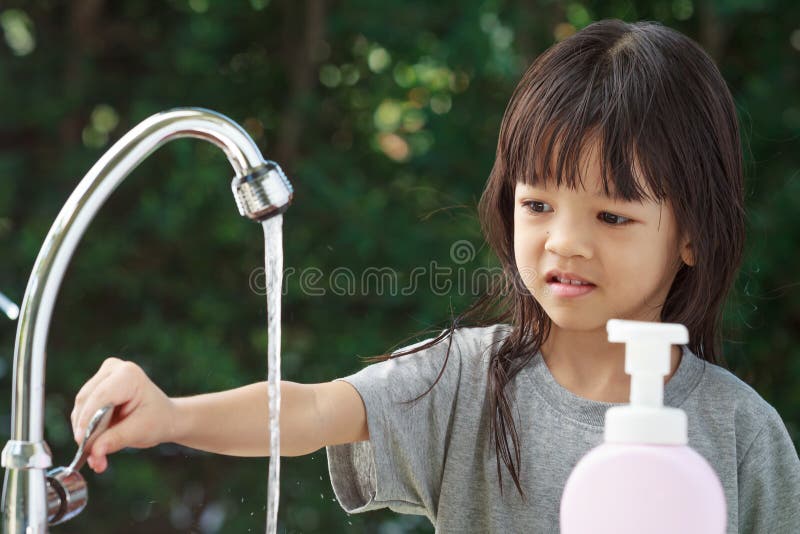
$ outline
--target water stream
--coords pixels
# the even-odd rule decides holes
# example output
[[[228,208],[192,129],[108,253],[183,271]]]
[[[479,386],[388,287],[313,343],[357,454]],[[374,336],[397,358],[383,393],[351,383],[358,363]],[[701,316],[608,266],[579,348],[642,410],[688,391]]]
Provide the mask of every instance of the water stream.
[[[270,444],[267,517],[266,522],[266,534],[275,534],[277,526],[277,515],[279,502],[280,442],[279,420],[280,408],[280,369],[282,270],[283,264],[282,233],[282,215],[278,214],[262,222],[265,240],[265,285],[267,289],[268,339],[268,396],[269,400]]]

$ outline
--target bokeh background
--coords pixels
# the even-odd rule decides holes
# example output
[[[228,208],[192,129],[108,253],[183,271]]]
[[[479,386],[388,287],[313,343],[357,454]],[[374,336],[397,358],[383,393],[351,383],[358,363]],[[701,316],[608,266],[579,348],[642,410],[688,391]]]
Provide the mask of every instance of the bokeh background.
[[[550,45],[599,18],[658,20],[695,38],[717,62],[735,97],[741,121],[747,167],[748,242],[746,259],[726,311],[725,365],[779,410],[796,444],[800,442],[800,191],[800,3],[790,0],[427,1],[227,0],[109,1],[3,0],[0,13],[0,289],[19,304],[43,239],[69,194],[96,160],[124,133],[151,114],[177,106],[200,106],[220,111],[246,127],[266,156],[279,162],[295,185],[295,202],[284,217],[285,270],[295,269],[284,285],[282,379],[306,383],[322,382],[360,370],[362,359],[420,339],[419,331],[441,328],[476,296],[469,286],[459,285],[455,273],[496,265],[481,238],[475,207],[492,165],[501,116],[516,83],[531,60]],[[75,394],[109,354],[137,361],[169,395],[180,396],[232,388],[266,378],[266,314],[263,281],[263,234],[258,225],[239,216],[230,191],[231,168],[218,148],[196,140],[178,140],[157,151],[118,188],[93,221],[72,260],[59,293],[49,334],[46,391],[46,437],[57,465],[65,465],[75,452],[68,420]],[[53,531],[106,533],[260,532],[265,528],[268,459],[218,456],[172,445],[145,450],[125,450],[111,457],[110,470],[99,476],[87,470],[91,503],[79,517]],[[383,511],[348,516],[334,499],[323,449],[306,457],[282,458],[280,532],[433,532],[426,518]],[[328,281],[337,267],[359,274],[370,268],[389,268],[406,284],[414,267],[433,267],[452,270],[440,286],[425,278],[411,291],[337,291]],[[8,440],[15,322],[1,318],[0,331],[0,437]],[[312,268],[324,276],[318,282],[299,279]]]

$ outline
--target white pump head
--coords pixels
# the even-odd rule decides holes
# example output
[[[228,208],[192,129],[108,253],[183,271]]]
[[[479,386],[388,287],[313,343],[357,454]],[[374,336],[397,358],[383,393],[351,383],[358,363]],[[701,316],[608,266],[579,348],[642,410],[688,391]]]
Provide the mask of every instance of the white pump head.
[[[687,419],[683,410],[663,406],[664,377],[669,374],[671,359],[671,345],[688,343],[688,330],[683,324],[635,321],[612,319],[607,322],[608,341],[626,343],[625,358],[625,372],[631,375],[630,405],[608,408],[605,418],[605,442],[664,444],[684,445],[688,442]]]

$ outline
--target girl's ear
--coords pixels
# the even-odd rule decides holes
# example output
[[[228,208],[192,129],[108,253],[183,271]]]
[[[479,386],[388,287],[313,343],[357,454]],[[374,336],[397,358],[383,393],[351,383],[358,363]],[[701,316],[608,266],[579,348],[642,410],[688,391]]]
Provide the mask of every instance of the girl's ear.
[[[689,241],[688,237],[684,237],[680,249],[680,254],[682,259],[684,263],[690,266],[694,266],[695,262],[694,252],[692,246],[691,242]]]

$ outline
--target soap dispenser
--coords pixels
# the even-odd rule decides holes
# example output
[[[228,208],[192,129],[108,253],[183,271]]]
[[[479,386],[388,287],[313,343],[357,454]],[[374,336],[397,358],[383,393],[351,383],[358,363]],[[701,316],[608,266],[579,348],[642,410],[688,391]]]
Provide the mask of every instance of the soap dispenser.
[[[610,319],[607,323],[608,341],[625,343],[625,372],[631,376],[630,404],[608,408],[605,415],[604,442],[587,453],[575,466],[564,487],[560,507],[560,532],[566,534],[724,534],[727,518],[725,495],[719,478],[707,461],[688,445],[687,413],[680,409],[663,406],[664,377],[670,372],[671,344],[688,344],[688,330],[681,324]]]

